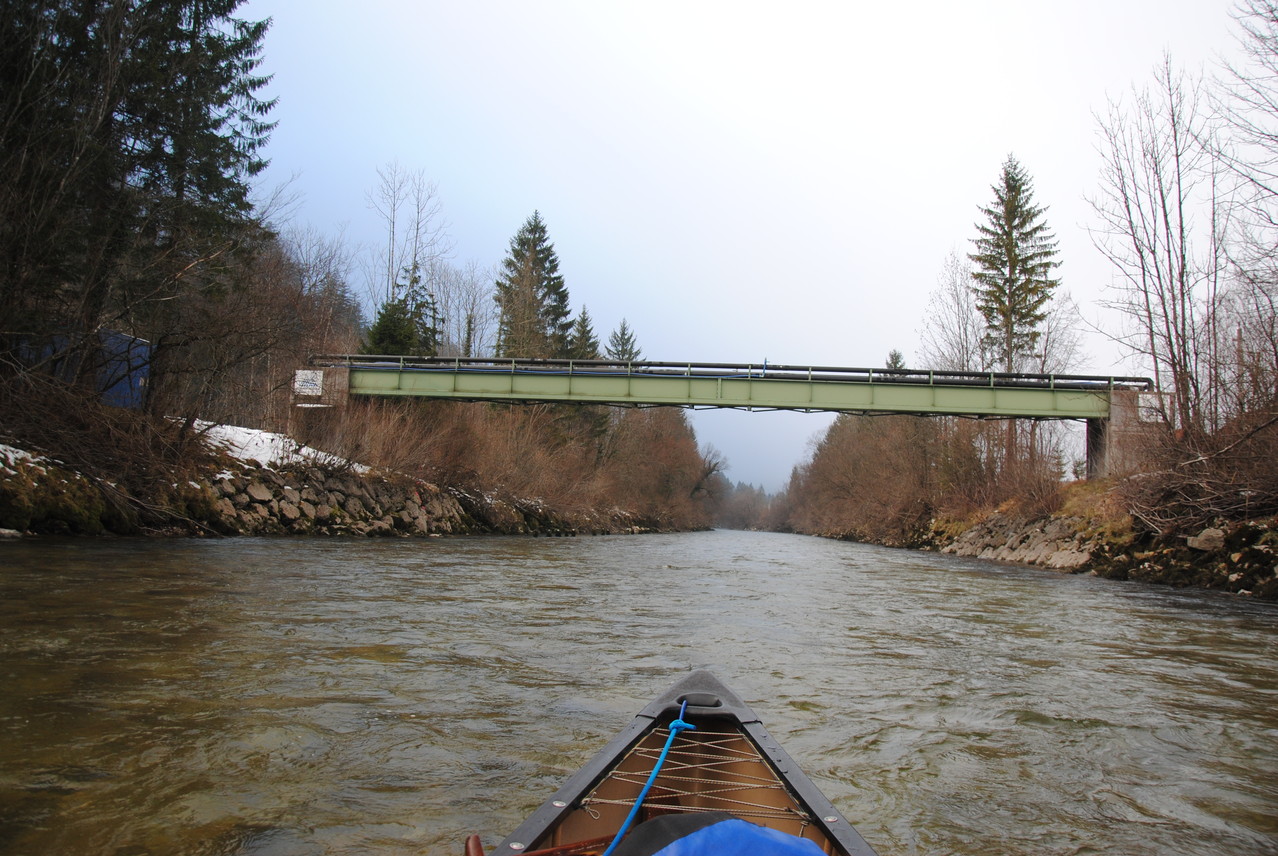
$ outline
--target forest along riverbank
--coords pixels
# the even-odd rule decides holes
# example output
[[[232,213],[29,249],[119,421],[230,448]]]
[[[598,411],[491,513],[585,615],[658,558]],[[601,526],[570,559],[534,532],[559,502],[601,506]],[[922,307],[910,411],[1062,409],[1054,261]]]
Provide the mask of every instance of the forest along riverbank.
[[[1062,484],[1058,509],[1049,513],[1027,511],[1009,502],[998,508],[972,512],[965,516],[936,515],[903,536],[889,540],[861,531],[802,530],[801,534],[893,547],[939,552],[956,556],[1029,565],[1054,571],[1191,588],[1213,589],[1263,600],[1278,601],[1278,518],[1266,516],[1245,520],[1214,520],[1186,531],[1158,534],[1151,525],[1138,526],[1126,509],[1121,484],[1098,480]]]

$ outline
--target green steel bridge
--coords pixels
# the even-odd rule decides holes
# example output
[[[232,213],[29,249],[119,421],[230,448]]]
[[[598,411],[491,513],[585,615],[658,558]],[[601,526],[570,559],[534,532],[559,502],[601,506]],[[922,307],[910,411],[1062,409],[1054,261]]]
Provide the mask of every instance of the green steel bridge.
[[[1148,428],[1141,425],[1140,395],[1154,390],[1151,379],[1138,377],[938,371],[720,363],[635,362],[354,355],[316,355],[309,362],[316,370],[300,373],[295,389],[298,406],[339,405],[351,396],[410,396],[441,399],[520,403],[549,402],[639,407],[668,406],[766,411],[845,412],[1006,419],[1085,421],[1088,476],[1101,476],[1129,467],[1130,454],[1148,440]]]
[[[749,410],[823,411],[1008,418],[1093,420],[1110,418],[1114,392],[1153,390],[1149,378],[1078,375],[1054,375],[716,363],[635,362],[341,355],[316,355],[310,365],[347,371],[346,394],[365,396],[404,396],[498,402],[552,402],[625,406],[671,406]]]

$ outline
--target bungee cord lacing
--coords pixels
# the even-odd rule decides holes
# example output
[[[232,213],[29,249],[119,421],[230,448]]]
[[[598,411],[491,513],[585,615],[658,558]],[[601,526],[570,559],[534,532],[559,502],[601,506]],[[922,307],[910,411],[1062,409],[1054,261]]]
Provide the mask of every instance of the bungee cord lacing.
[[[669,736],[644,786],[635,800],[634,804],[622,824],[613,840],[601,856],[610,856],[622,839],[638,813],[647,794],[656,780],[673,744],[679,733],[685,730],[695,730],[696,726],[684,721],[683,717],[686,712],[688,702],[685,698],[681,705],[678,717],[669,724]]]

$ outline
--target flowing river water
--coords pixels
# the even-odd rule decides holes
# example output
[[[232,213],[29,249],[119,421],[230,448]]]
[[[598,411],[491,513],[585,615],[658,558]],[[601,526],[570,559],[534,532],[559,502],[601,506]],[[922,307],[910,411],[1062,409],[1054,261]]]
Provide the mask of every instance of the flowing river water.
[[[491,847],[653,697],[690,668],[710,668],[756,709],[771,732],[882,855],[920,854],[1278,854],[1278,608],[1246,600],[794,536],[720,531],[680,535],[566,539],[30,541],[0,545],[0,854],[311,856],[321,854],[460,854],[464,835],[475,830]]]

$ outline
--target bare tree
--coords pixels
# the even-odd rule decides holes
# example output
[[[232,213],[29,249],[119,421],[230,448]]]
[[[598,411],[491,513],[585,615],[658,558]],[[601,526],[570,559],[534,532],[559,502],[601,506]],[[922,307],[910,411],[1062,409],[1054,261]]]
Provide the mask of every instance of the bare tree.
[[[1226,65],[1227,80],[1219,90],[1216,105],[1229,130],[1230,146],[1217,151],[1239,182],[1236,204],[1237,218],[1229,249],[1238,275],[1213,319],[1223,334],[1225,363],[1218,372],[1218,384],[1232,397],[1226,404],[1241,414],[1275,404],[1278,397],[1278,234],[1278,95],[1278,3],[1273,0],[1241,0],[1237,13],[1246,63]]]
[[[1233,145],[1231,150],[1219,153],[1244,182],[1247,191],[1237,199],[1254,217],[1256,222],[1268,228],[1278,227],[1278,213],[1273,209],[1278,197],[1278,3],[1273,0],[1241,0],[1236,14],[1241,31],[1239,41],[1247,59],[1245,64],[1226,64],[1227,84],[1219,90],[1216,106],[1230,128]],[[1272,260],[1272,246],[1263,254]]]
[[[1081,358],[1081,315],[1077,304],[1068,293],[1058,293],[1048,307],[1040,330],[1039,349],[1032,355],[1034,371],[1044,374],[1066,373],[1077,369]]]
[[[1153,86],[1133,91],[1129,107],[1113,100],[1100,120],[1100,149],[1105,163],[1100,194],[1090,201],[1100,221],[1091,237],[1117,270],[1116,297],[1107,303],[1125,316],[1129,326],[1118,340],[1145,359],[1160,389],[1171,395],[1166,415],[1178,428],[1198,432],[1211,426],[1220,416],[1208,385],[1211,361],[1222,344],[1213,323],[1227,265],[1224,238],[1229,222],[1229,208],[1212,127],[1203,102],[1201,82],[1184,76],[1166,56],[1156,71]]]
[[[378,185],[367,194],[368,205],[382,219],[386,232],[385,244],[374,252],[368,274],[368,289],[371,302],[377,305],[405,297],[404,291],[416,276],[419,286],[432,290],[452,249],[438,196],[437,185],[428,181],[421,170],[407,171],[396,161],[377,170]]]
[[[497,322],[496,306],[493,297],[496,274],[494,268],[482,266],[473,259],[462,266],[443,265],[438,281],[438,306],[444,320],[440,355],[474,357],[494,354]]]
[[[920,334],[921,340],[920,356],[927,368],[955,371],[983,371],[990,367],[990,355],[984,341],[985,323],[977,308],[973,288],[974,282],[970,260],[955,249],[946,256],[936,289],[930,295],[927,316]]]
[[[293,265],[302,293],[311,297],[320,315],[309,319],[315,346],[328,350],[341,351],[353,350],[358,345],[357,334],[362,322],[360,306],[349,291],[354,257],[352,251],[342,235],[327,236],[308,226],[286,229],[280,237],[280,243]]]

